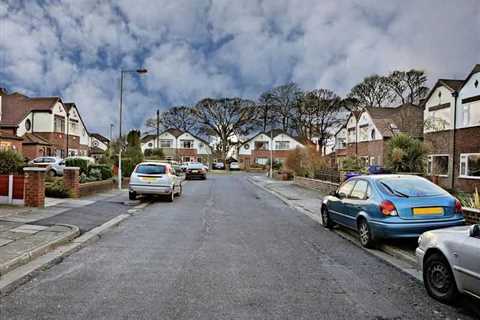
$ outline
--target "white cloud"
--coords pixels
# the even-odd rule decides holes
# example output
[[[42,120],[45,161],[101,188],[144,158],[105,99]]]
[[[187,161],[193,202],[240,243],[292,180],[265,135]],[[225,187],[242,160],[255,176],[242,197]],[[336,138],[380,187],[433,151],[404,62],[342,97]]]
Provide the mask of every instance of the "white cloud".
[[[136,111],[124,117],[127,127],[137,127],[160,106],[192,103],[205,96],[241,95],[254,99],[262,90],[289,81],[297,81],[302,88],[327,87],[343,95],[358,81],[371,73],[384,73],[396,68],[422,68],[428,72],[431,84],[437,77],[463,77],[478,60],[480,16],[480,2],[473,0],[443,2],[440,6],[436,0],[413,1],[335,0],[316,1],[272,0],[230,1],[226,0],[198,1],[183,0],[173,1],[125,0],[113,1],[89,0],[43,1],[39,2],[10,0],[0,2],[0,77],[14,90],[23,90],[28,93],[42,95],[61,95],[66,101],[75,100],[90,130],[106,132],[111,122],[117,123],[119,73],[122,68],[148,67],[149,71],[144,77],[130,76],[126,78],[125,100],[127,109]]]

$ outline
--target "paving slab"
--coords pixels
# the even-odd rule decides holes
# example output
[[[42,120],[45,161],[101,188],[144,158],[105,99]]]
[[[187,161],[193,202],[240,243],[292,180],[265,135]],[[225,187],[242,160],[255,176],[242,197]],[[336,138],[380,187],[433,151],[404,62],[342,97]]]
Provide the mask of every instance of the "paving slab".
[[[13,241],[15,240],[8,239],[4,239],[0,238],[0,247],[5,245]]]

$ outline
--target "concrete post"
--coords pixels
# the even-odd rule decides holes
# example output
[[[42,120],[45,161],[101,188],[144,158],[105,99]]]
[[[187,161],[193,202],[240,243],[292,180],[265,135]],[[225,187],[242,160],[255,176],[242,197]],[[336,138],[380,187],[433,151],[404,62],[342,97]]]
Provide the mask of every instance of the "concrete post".
[[[8,180],[8,203],[11,204],[13,203],[13,175],[9,175]]]
[[[34,167],[27,167],[23,169],[25,174],[24,187],[24,205],[28,207],[44,207],[45,203],[45,182],[46,168]]]
[[[80,195],[80,191],[79,172],[80,168],[78,167],[66,167],[64,168],[63,177],[64,185],[65,187],[69,192],[72,198],[78,198]]]

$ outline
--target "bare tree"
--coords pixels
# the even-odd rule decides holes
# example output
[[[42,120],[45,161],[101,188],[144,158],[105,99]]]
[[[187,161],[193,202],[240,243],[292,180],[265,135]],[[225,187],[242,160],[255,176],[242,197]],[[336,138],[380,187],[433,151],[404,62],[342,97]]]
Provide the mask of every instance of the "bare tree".
[[[168,109],[162,112],[159,119],[160,124],[163,129],[171,129],[169,128],[179,129],[185,131],[189,131],[193,133],[197,133],[199,128],[198,127],[196,118],[194,116],[191,108],[187,106],[176,106]],[[151,118],[146,120],[146,126],[152,128],[156,128],[157,124],[157,118]]]
[[[264,132],[270,127],[278,121],[275,118],[275,107],[272,100],[271,93],[267,91],[261,94],[258,100],[257,106],[257,118],[258,128]]]
[[[222,155],[222,159],[225,160],[227,154],[232,144],[232,137],[236,135],[241,136],[248,134],[255,126],[256,113],[255,102],[239,98],[225,98],[219,99],[205,98],[197,103],[192,110],[195,118],[201,126],[201,131],[216,134],[220,140],[219,149]]]
[[[387,78],[382,76],[376,75],[371,75],[371,76],[364,78],[362,82],[354,86],[348,96],[355,99],[364,107],[384,107],[386,103],[390,103],[394,100],[394,96],[391,89],[387,83]]]
[[[290,128],[290,123],[292,115],[293,108],[296,104],[298,99],[302,92],[298,86],[294,83],[290,83],[273,88],[267,92],[269,98],[273,106],[275,114],[278,115],[279,121],[283,130],[288,132]]]
[[[407,103],[414,104],[418,104],[420,99],[424,98],[427,95],[429,88],[425,86],[427,79],[424,71],[412,69],[408,71],[400,71],[396,70],[389,74],[387,78],[387,84],[394,93],[396,98],[403,104]]]

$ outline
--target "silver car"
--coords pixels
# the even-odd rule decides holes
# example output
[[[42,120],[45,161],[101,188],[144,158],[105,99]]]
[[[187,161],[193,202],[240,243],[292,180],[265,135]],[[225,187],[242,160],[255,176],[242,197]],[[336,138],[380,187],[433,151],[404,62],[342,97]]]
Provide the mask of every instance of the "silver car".
[[[171,165],[167,163],[151,162],[142,162],[136,166],[130,177],[129,186],[129,200],[135,200],[138,195],[146,194],[161,195],[166,196],[169,202],[173,202],[175,196],[180,196],[182,192],[182,185],[180,180],[177,176],[175,171]]]
[[[423,273],[424,284],[429,295],[438,300],[446,303],[450,303],[454,302],[459,293],[465,293],[480,299],[480,225],[474,225],[434,230],[423,233],[418,240],[419,245],[416,251],[418,266]]]
[[[44,156],[42,157],[38,157],[30,161],[29,164],[32,165],[40,167],[45,167],[47,170],[47,174],[50,176],[62,176],[65,167],[65,163],[63,159],[56,157]]]

